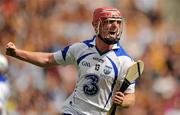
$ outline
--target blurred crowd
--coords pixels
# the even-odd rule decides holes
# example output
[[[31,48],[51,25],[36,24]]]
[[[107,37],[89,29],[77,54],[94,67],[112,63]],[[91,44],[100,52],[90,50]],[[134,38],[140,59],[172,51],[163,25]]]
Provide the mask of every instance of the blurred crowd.
[[[179,0],[95,0],[91,1],[81,0],[0,0],[0,52],[4,55],[5,45],[10,41],[14,42],[18,48],[33,51],[53,52],[63,48],[68,44],[89,39],[93,36],[94,32],[93,28],[91,24],[93,10],[98,7],[105,6],[113,6],[121,10],[124,16],[124,30],[120,41],[126,50],[135,60],[140,59],[144,61],[145,65],[145,70],[141,78],[137,80],[136,91],[136,105],[128,109],[118,109],[117,115],[180,115],[180,31],[180,17],[178,14],[180,10],[179,6],[180,2]],[[39,67],[11,58],[7,57],[9,61],[9,70],[7,74],[11,87],[11,95],[6,106],[8,111],[9,115],[58,115],[61,111],[61,107],[68,95],[72,92],[76,82],[76,78],[77,74],[76,69],[72,66],[68,66],[64,67],[60,66],[56,67],[43,69]]]

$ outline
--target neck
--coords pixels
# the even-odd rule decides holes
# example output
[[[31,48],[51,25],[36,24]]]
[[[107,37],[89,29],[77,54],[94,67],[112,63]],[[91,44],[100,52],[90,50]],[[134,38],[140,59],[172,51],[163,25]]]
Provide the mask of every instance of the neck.
[[[98,39],[98,35],[96,41],[96,46],[100,52],[104,52],[108,51],[112,49],[113,45],[109,45],[105,43],[99,38]]]

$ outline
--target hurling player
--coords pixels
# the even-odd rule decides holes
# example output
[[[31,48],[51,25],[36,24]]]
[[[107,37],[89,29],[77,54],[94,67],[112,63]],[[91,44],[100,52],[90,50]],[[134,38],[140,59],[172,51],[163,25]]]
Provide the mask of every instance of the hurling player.
[[[67,65],[72,64],[76,66],[78,71],[78,77],[77,81],[76,86],[72,94],[69,96],[64,105],[64,115],[77,115],[81,114],[90,115],[105,115],[108,111],[113,103],[114,103],[122,107],[129,107],[133,105],[135,101],[135,83],[131,84],[125,92],[125,93],[115,90],[119,88],[128,69],[134,62],[132,58],[128,55],[122,47],[119,42],[123,29],[123,17],[121,13],[118,9],[110,7],[96,8],[93,14],[92,24],[95,31],[95,35],[91,39],[81,42],[72,44],[68,46],[63,49],[53,53],[33,52],[23,50],[19,49],[11,42],[8,43],[6,47],[6,54],[24,61],[43,67],[48,67],[58,65]]]

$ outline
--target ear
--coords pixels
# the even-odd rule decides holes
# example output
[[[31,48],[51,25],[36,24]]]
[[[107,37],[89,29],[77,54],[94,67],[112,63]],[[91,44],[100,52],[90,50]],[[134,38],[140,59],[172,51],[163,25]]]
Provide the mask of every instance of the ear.
[[[98,30],[97,29],[97,24],[96,24],[92,22],[92,25],[96,34],[97,34]]]
[[[94,26],[94,30],[97,36],[99,33],[99,32],[98,28],[99,30],[98,25],[94,25],[93,28]]]
[[[94,28],[94,23],[92,21],[92,25]]]

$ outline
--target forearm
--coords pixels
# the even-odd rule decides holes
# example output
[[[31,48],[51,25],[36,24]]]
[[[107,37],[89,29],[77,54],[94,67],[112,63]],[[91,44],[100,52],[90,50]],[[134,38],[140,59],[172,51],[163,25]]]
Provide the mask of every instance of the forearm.
[[[135,94],[125,94],[125,98],[120,106],[120,107],[127,108],[133,106],[135,102]]]
[[[51,53],[46,53],[36,52],[26,51],[18,49],[16,49],[15,54],[16,55],[12,56],[16,58],[30,63],[41,67],[47,67],[53,65],[53,61],[52,60],[53,54]]]

